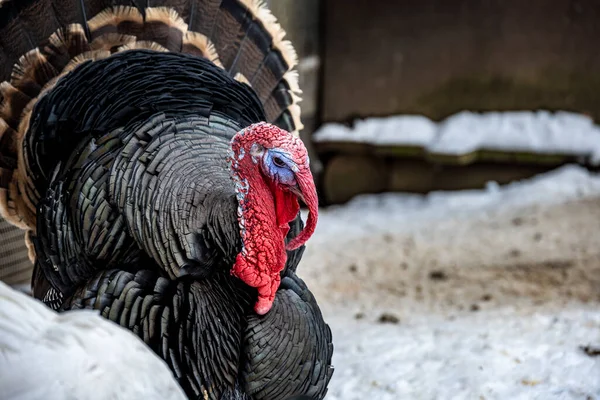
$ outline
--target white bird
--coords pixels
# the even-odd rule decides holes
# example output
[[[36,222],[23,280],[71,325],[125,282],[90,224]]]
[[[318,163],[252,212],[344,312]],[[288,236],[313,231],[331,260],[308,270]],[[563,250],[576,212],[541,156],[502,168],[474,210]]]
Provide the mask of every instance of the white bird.
[[[89,310],[70,311],[58,314],[39,301],[0,282],[0,398],[8,400],[67,399],[187,399],[166,363],[147,347],[143,341],[131,332],[103,318],[96,312]]]

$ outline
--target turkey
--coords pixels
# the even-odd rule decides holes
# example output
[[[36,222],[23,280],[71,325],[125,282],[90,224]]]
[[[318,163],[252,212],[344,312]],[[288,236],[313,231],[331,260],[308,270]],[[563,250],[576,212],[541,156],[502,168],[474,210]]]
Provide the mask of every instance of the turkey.
[[[181,400],[187,399],[166,364],[137,337],[130,332],[99,316],[97,312],[86,310],[71,311],[58,315],[39,301],[0,282],[0,391],[4,400],[61,398],[98,399],[131,399],[135,398]]]
[[[34,266],[32,281],[33,295],[55,310],[96,309],[106,318],[134,332],[165,361],[189,398],[214,399],[236,398],[283,399],[297,394],[323,399],[333,372],[331,333],[310,290],[295,273],[306,243],[314,231],[318,216],[318,201],[306,150],[297,133],[301,129],[295,52],[271,13],[256,0],[171,0],[158,2],[114,0],[11,0],[0,3],[0,86],[0,210],[5,219],[27,231],[25,237]],[[300,219],[299,200],[309,208],[306,224]]]

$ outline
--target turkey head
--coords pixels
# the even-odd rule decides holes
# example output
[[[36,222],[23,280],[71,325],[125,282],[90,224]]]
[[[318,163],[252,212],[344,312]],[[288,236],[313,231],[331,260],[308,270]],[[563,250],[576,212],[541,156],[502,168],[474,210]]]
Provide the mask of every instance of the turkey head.
[[[314,181],[310,170],[308,153],[302,141],[288,132],[268,123],[256,123],[237,133],[232,140],[229,161],[238,203],[238,218],[242,244],[242,250],[237,256],[231,273],[250,286],[258,289],[258,299],[254,309],[258,314],[263,315],[269,311],[280,283],[280,274],[286,263],[286,250],[293,250],[304,244],[314,232],[318,216],[318,200]],[[299,198],[305,203],[309,210],[309,215],[304,229],[285,246],[285,239],[289,229],[289,223],[296,218],[299,210]]]

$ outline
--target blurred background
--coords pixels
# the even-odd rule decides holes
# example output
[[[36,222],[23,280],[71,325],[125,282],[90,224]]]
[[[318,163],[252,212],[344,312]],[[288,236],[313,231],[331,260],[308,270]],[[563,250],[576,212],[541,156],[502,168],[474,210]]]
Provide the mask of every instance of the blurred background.
[[[319,225],[299,269],[316,296],[334,333],[336,370],[327,399],[600,399],[600,178],[597,174],[600,152],[600,0],[406,0],[402,1],[332,0],[268,0],[268,4],[298,51],[304,140],[311,153],[311,162],[323,207]],[[28,284],[31,272],[22,233],[0,220],[0,279],[13,284]]]

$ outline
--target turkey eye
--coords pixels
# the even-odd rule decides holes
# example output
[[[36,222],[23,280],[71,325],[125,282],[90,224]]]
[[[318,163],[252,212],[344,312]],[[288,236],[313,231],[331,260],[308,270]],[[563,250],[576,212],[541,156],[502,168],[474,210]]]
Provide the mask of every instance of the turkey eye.
[[[273,160],[273,162],[276,166],[281,167],[285,167],[286,165],[281,158],[277,157],[274,157]]]

